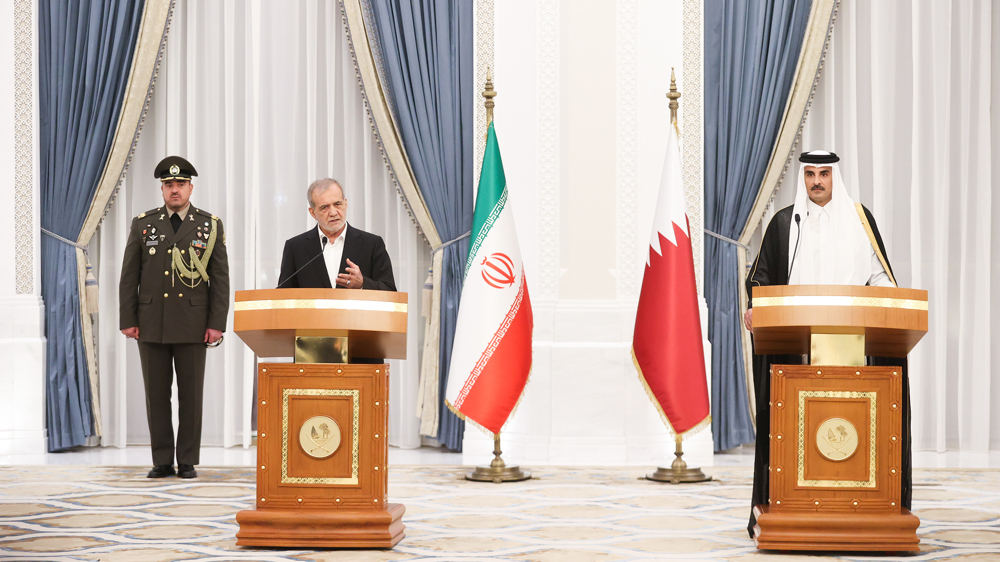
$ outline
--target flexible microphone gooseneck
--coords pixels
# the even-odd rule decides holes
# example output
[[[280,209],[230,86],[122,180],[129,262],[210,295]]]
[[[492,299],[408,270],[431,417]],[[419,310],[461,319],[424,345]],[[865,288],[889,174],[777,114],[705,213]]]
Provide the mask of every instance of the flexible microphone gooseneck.
[[[321,242],[321,252],[308,261],[291,275],[279,284],[276,288],[279,288],[286,283],[306,267],[318,258],[324,254],[326,246],[328,242],[328,238],[325,236],[323,236]]]
[[[793,256],[789,267],[788,274],[788,278],[790,281],[790,275],[792,271],[799,246],[800,238],[801,240],[800,216],[797,212],[794,217],[796,224],[797,230],[797,234],[795,248],[793,252]]]

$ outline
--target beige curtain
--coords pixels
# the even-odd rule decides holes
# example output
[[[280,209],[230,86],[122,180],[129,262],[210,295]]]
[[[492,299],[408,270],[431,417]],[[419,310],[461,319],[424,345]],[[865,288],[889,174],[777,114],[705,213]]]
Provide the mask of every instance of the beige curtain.
[[[111,205],[120,183],[125,174],[141,130],[142,122],[152,94],[157,68],[162,55],[169,27],[169,20],[173,4],[172,0],[145,0],[143,15],[129,77],[113,143],[93,201],[77,242],[77,259],[83,336],[87,358],[96,436],[102,436],[103,430],[98,383],[99,377],[94,332],[93,315],[98,309],[96,284],[91,275],[88,285],[88,259],[82,248],[88,245]]]
[[[747,247],[785,173],[797,144],[821,73],[823,60],[832,34],[840,0],[813,0],[809,20],[797,65],[795,77],[785,108],[780,129],[758,194],[739,241],[743,245],[739,250],[739,271],[745,275],[749,258]],[[749,331],[741,330],[744,339],[743,344],[745,368],[752,421],[756,422],[756,404],[752,365],[752,347]],[[748,303],[745,284],[739,282],[741,310],[746,310]]]
[[[363,95],[373,128],[391,175],[415,221],[434,251],[434,264],[432,268],[432,306],[424,325],[425,330],[418,395],[417,412],[421,420],[420,434],[436,436],[439,422],[439,366],[438,355],[440,324],[441,253],[437,251],[443,242],[432,220],[413,173],[399,134],[399,130],[383,86],[379,70],[381,63],[377,50],[371,48],[366,22],[365,6],[362,0],[341,0],[345,23],[355,60]]]

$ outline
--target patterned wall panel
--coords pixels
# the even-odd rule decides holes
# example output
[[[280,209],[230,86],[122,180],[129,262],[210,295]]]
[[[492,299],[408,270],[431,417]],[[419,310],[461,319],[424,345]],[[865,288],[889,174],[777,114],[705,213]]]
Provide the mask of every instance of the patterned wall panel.
[[[487,69],[491,69],[495,74],[494,51],[495,19],[494,0],[476,0],[475,21],[475,70],[474,105],[476,118],[475,147],[474,190],[478,187],[480,177],[485,146],[487,128],[486,113],[484,105],[485,99],[482,95],[487,75]]]
[[[34,180],[33,157],[34,153],[33,132],[33,2],[29,0],[15,0],[14,9],[14,98],[15,202],[15,274],[17,294],[34,294],[34,250],[37,227],[34,223]]]
[[[559,74],[560,13],[558,0],[537,0],[537,65],[538,111],[537,138],[538,190],[539,296],[543,299],[559,299],[559,260],[560,252],[559,189],[560,185],[559,100],[560,93]]]
[[[703,154],[704,148],[703,125],[703,46],[702,42],[703,0],[682,0],[682,70],[679,88],[683,96],[680,100],[680,117],[682,165],[690,227],[697,286],[700,295],[704,298],[703,237]]]
[[[638,297],[642,272],[640,248],[638,241],[637,215],[638,211],[639,87],[639,0],[619,0],[617,4],[616,27],[616,87],[617,91],[616,140],[616,158],[617,288],[617,299],[630,299]]]

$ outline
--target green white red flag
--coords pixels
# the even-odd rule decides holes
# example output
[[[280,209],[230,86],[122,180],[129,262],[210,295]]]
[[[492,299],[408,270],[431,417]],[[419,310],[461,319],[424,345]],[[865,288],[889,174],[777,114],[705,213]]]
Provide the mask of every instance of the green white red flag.
[[[709,400],[690,232],[682,181],[678,133],[676,126],[671,126],[668,135],[667,149],[635,324],[632,351],[634,362],[648,394],[664,420],[678,437],[695,432],[710,424]]]
[[[469,255],[467,260],[446,392],[446,403],[453,412],[495,434],[499,432],[520,398],[531,370],[533,317],[504,172],[493,124],[490,123],[474,214]]]

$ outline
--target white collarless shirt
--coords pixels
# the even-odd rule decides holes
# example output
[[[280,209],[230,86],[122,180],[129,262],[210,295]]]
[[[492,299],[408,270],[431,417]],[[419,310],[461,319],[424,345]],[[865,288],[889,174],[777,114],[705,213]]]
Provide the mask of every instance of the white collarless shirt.
[[[828,206],[821,207],[808,199],[806,206],[807,216],[802,225],[803,237],[793,269],[788,284],[838,284],[838,273],[835,269],[834,245],[849,243],[842,239],[842,234],[834,232]],[[851,279],[850,284],[894,287],[872,245],[866,243],[864,247],[871,264],[871,277]]]
[[[338,271],[343,255],[347,227],[346,223],[340,234],[334,239],[329,239],[317,224],[317,228],[320,238],[321,249],[323,250],[325,264],[327,269],[331,284],[333,288],[339,287],[336,282],[338,274],[343,272]],[[327,238],[328,242],[323,249],[322,242],[323,238]]]
[[[829,282],[833,277],[832,265],[833,261],[832,256],[828,256],[835,243],[830,223],[830,215],[826,207],[822,207],[809,200],[807,204],[807,215],[805,227],[807,234],[802,248],[803,254],[811,256],[812,277],[820,283]]]

